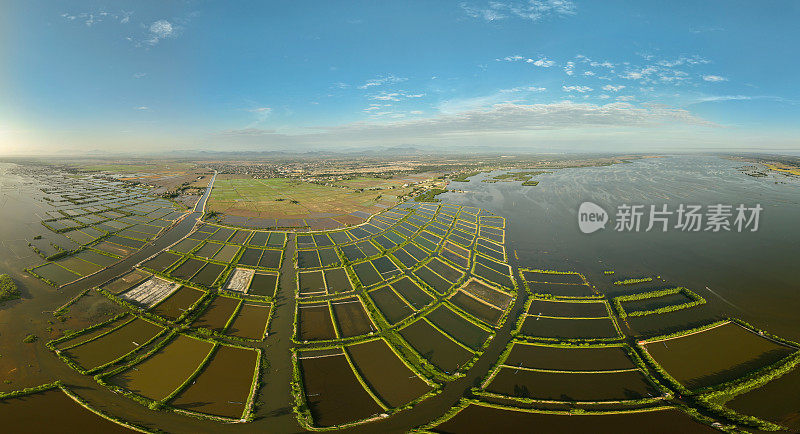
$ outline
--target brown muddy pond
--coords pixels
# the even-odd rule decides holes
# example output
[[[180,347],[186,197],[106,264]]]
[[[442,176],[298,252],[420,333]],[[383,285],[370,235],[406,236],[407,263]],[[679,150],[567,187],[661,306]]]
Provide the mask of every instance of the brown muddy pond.
[[[646,349],[655,360],[673,377],[688,388],[693,389],[719,384],[738,378],[762,367],[773,363],[787,356],[797,350],[776,343],[762,337],[734,323],[727,324],[687,336],[647,344]]]
[[[412,272],[416,277],[428,285],[441,295],[446,294],[452,286],[453,284],[437,274],[427,267],[424,266]]]
[[[326,293],[326,289],[322,271],[311,271],[309,272],[302,272],[298,273],[298,281],[299,295],[304,296]]]
[[[498,290],[474,278],[467,281],[461,289],[472,296],[481,300],[489,304],[498,309],[503,310],[507,309],[510,305],[513,299],[513,295]]]
[[[422,380],[402,362],[383,339],[372,341],[348,346],[347,350],[354,365],[365,381],[380,398],[389,406],[395,408],[402,406],[416,399],[433,389]]]
[[[465,319],[444,304],[442,304],[428,314],[426,318],[438,328],[448,334],[457,341],[475,350],[480,349],[486,340],[491,336],[491,332],[483,329]]]
[[[73,360],[85,369],[89,370],[117,359],[144,345],[165,329],[141,318],[136,318],[124,325],[94,340],[72,348],[63,352],[64,355]]]
[[[91,433],[95,432],[110,433],[133,433],[134,431],[99,416],[83,407],[59,389],[55,388],[46,391],[14,398],[0,399],[0,418],[3,422],[3,431],[10,433],[49,433],[60,431],[55,424],[63,428],[68,427],[70,432],[81,433]]]
[[[691,417],[677,409],[671,409],[621,414],[587,415],[553,414],[537,413],[500,409],[474,404],[470,404],[451,419],[434,428],[433,432],[446,433],[528,432],[534,427],[540,432],[579,433],[600,433],[617,434],[624,433],[637,434],[642,433],[642,427],[646,427],[648,433],[666,434],[696,432],[718,433],[719,431],[695,421]]]
[[[225,265],[213,263],[206,263],[199,272],[196,273],[191,279],[191,281],[205,287],[210,288],[215,283],[222,272],[226,269]]]
[[[800,370],[795,367],[792,371],[758,388],[745,393],[727,402],[725,406],[738,412],[774,422],[796,431],[800,432],[800,382]]]
[[[659,392],[639,370],[599,373],[595,372],[571,373],[560,373],[532,371],[511,367],[502,367],[485,389],[494,393],[525,398],[560,401],[592,401],[631,400],[658,396]]]
[[[344,268],[334,268],[332,269],[327,269],[323,270],[328,293],[339,293],[352,291],[353,288],[349,278]]]
[[[178,388],[197,368],[213,348],[213,344],[183,335],[179,335],[155,354],[151,356],[144,361],[112,377],[107,378],[108,382],[122,387],[142,396],[155,400],[160,400],[165,398]]]
[[[170,275],[176,278],[186,280],[190,280],[206,263],[206,262],[193,258],[189,258],[176,268],[170,272]]]
[[[126,314],[120,318],[111,322],[98,327],[94,329],[56,344],[54,348],[61,349],[79,345],[106,333],[113,329],[118,327],[132,319],[132,316]]]
[[[359,298],[354,297],[340,300],[331,301],[331,305],[341,338],[345,338],[364,335],[376,330]]]
[[[309,304],[311,305],[298,304],[297,312],[298,318],[298,340],[305,341],[337,339],[332,321],[331,314],[327,303],[322,304]]]
[[[211,302],[204,312],[192,323],[193,327],[205,328],[217,331],[222,332],[241,301],[238,299],[229,297],[217,296]]]
[[[619,347],[554,347],[521,343],[515,343],[504,364],[510,366],[520,366],[530,368],[553,370],[578,371],[594,371],[628,369],[636,368],[623,348]]]
[[[130,272],[102,286],[105,289],[114,294],[120,294],[142,282],[150,276],[150,274],[140,270],[135,269]]]
[[[598,338],[616,338],[618,334],[610,318],[590,319],[572,319],[550,318],[529,315],[524,321],[522,325],[521,331],[524,335],[553,338],[581,338],[585,339]]]
[[[446,373],[452,373],[456,371],[465,363],[473,357],[473,353],[460,346],[451,339],[440,332],[423,319],[420,319],[400,330],[399,332],[404,339],[423,357],[429,361],[440,370]]]
[[[434,301],[434,298],[419,287],[419,285],[407,277],[404,277],[390,284],[392,288],[412,306],[417,310],[421,309]]]
[[[247,339],[260,340],[264,338],[267,331],[269,313],[271,306],[246,302],[243,302],[239,311],[230,326],[226,331],[227,334]]]
[[[411,315],[415,309],[409,305],[398,295],[394,292],[390,286],[383,286],[368,293],[369,296],[381,312],[385,319],[392,325]]]
[[[629,314],[638,311],[648,311],[658,309],[663,307],[679,305],[692,302],[693,300],[684,294],[680,293],[675,294],[671,294],[659,297],[650,298],[642,300],[630,301],[622,302],[621,304],[624,310]]]
[[[161,317],[174,321],[178,319],[182,315],[201,298],[205,295],[205,292],[190,287],[182,286],[179,289],[171,294],[165,299],[151,309],[151,312]]]
[[[522,273],[523,279],[529,282],[541,282],[558,283],[579,284],[583,284],[584,282],[580,275],[569,273],[565,274],[547,273],[523,270]]]
[[[605,302],[575,302],[553,301],[534,299],[526,312],[531,315],[539,315],[547,317],[580,318],[602,318],[610,316],[609,315]]]
[[[34,268],[33,271],[37,274],[59,285],[63,285],[78,279],[82,276],[53,263],[47,263],[47,264]]]
[[[181,256],[173,253],[167,252],[162,252],[156,256],[144,262],[141,266],[157,271],[162,272],[168,268],[180,259],[182,258]]]
[[[252,350],[220,345],[204,370],[194,381],[171,402],[173,406],[187,410],[236,419],[243,417],[248,397],[250,393],[258,356],[257,352]]]
[[[353,265],[352,268],[361,283],[365,287],[367,287],[375,285],[383,281],[383,279],[380,274],[375,268],[370,261],[365,262]]]
[[[259,273],[255,273],[251,281],[247,293],[251,294],[272,297],[274,297],[277,288],[278,276],[274,274]]]
[[[454,293],[449,300],[452,303],[473,316],[492,325],[497,326],[504,312],[471,296],[466,294],[462,289]]]
[[[382,409],[361,385],[347,362],[346,358],[343,354],[339,355],[311,358],[300,358],[298,361],[303,382],[306,401],[312,414],[315,424],[319,426],[332,426],[364,419],[382,413]]]
[[[531,282],[527,282],[529,289],[535,294],[551,294],[555,296],[574,297],[583,297],[595,294],[588,285],[553,283]]]

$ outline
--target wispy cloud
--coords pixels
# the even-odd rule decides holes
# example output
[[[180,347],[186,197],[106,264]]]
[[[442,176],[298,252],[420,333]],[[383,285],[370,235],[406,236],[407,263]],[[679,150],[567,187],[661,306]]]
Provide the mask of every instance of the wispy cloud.
[[[78,22],[82,23],[87,27],[91,27],[101,22],[108,21],[124,24],[129,23],[133,12],[126,11],[110,12],[101,9],[89,12],[73,13],[63,13],[59,15],[64,19],[71,22]]]
[[[487,3],[478,4],[472,3],[461,3],[460,5],[465,14],[472,18],[479,19],[490,22],[502,20],[510,18],[514,18],[537,22],[549,17],[562,17],[576,14],[576,8],[574,3],[569,0],[530,0],[526,2],[510,1],[490,1]]]
[[[498,104],[509,103],[518,103],[524,99],[525,94],[546,92],[546,88],[533,85],[528,86],[519,86],[500,89],[491,94],[473,97],[448,99],[440,102],[436,107],[440,113],[447,114],[452,114],[474,110],[483,110]]]
[[[562,90],[566,92],[574,92],[583,93],[590,92],[594,89],[588,86],[568,86],[564,85],[563,87],[562,85]]]
[[[717,75],[705,75],[702,77],[704,81],[711,82],[719,82],[728,81],[728,79],[724,77]]]
[[[511,88],[502,89],[498,92],[502,93],[506,93],[529,92],[542,92],[546,91],[546,87],[532,86],[520,86]]]
[[[681,56],[677,58],[673,59],[667,59],[659,61],[658,64],[662,66],[669,67],[681,66],[686,64],[691,65],[706,64],[710,63],[710,60],[706,59],[701,56],[697,55],[691,56]]]
[[[247,136],[256,137],[268,135],[277,133],[277,130],[273,129],[249,128],[245,128],[243,129],[238,129],[226,130],[219,133],[219,134],[227,136]]]
[[[255,119],[245,128],[247,129],[251,129],[263,123],[271,114],[273,110],[269,107],[261,106],[263,107],[258,107],[247,110],[255,115]]]
[[[143,111],[147,111],[151,109],[147,106],[137,106],[139,107],[135,107],[134,110]]]
[[[575,66],[574,62],[570,61],[568,61],[563,69],[566,74],[570,76],[572,76],[574,73],[574,66]]]
[[[514,62],[523,61],[534,66],[547,68],[556,65],[556,62],[544,56],[540,56],[539,58],[535,60],[531,58],[527,58],[523,56],[517,55],[494,59],[497,61],[506,62]]]
[[[555,61],[548,59],[545,57],[540,57],[540,58],[534,61],[533,59],[527,59],[525,63],[529,63],[535,66],[548,68],[555,65],[556,63]]]
[[[605,85],[601,88],[606,91],[617,92],[625,88],[627,86],[623,85],[616,86],[612,85]]]
[[[382,101],[399,101],[403,99],[407,99],[420,98],[425,96],[425,93],[418,93],[414,94],[410,93],[407,93],[403,91],[393,92],[382,91],[380,93],[368,96],[370,99]]]
[[[389,74],[384,76],[380,76],[366,81],[363,85],[359,86],[359,89],[367,89],[371,87],[380,86],[391,84],[394,84],[407,81],[409,79],[402,77],[398,77],[392,74]]]
[[[138,73],[134,73],[132,77],[135,79],[140,79],[145,77],[146,75],[147,77],[147,73],[141,72],[136,72]]]
[[[147,38],[146,43],[152,46],[156,45],[162,40],[168,38],[172,38],[176,36],[177,29],[172,23],[163,19],[162,20],[158,20],[151,23],[148,29],[149,34]]]

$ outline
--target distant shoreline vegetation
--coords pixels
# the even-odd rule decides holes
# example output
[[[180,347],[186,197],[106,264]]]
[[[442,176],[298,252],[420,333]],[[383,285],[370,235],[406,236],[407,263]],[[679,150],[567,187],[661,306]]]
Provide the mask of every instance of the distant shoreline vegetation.
[[[421,194],[415,197],[415,201],[420,202],[438,202],[441,201],[435,197],[440,194],[444,193],[448,191],[447,189],[436,188],[432,188]]]
[[[0,274],[0,304],[6,301],[15,299],[19,299],[21,295],[19,290],[17,286],[9,274]]]
[[[630,285],[639,283],[648,282],[652,281],[654,279],[651,277],[646,277],[642,278],[634,278],[622,280],[619,280],[612,283],[615,285]]]
[[[535,176],[547,173],[553,173],[549,171],[522,171],[520,172],[509,172],[497,175],[489,179],[482,180],[481,182],[492,183],[501,182],[522,181],[523,186],[537,186],[540,181],[530,180]]]

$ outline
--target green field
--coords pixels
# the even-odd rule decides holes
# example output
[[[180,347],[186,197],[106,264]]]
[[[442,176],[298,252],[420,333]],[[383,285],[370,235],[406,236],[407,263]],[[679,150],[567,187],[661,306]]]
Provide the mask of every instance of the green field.
[[[316,213],[325,213],[346,214],[357,210],[375,212],[374,204],[380,203],[391,205],[397,202],[397,195],[404,193],[407,189],[360,191],[355,189],[370,185],[367,179],[359,178],[359,187],[349,188],[327,186],[287,178],[253,179],[216,179],[208,205],[210,211],[253,217],[272,217],[276,218],[306,215]],[[386,180],[376,179],[380,184],[385,184]]]

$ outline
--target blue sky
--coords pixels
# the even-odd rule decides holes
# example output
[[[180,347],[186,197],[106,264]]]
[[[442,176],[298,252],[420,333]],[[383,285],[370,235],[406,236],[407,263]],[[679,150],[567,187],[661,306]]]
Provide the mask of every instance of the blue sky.
[[[568,151],[661,152],[669,150],[799,150],[800,88],[797,84],[800,3],[793,1],[525,1],[287,2],[5,1],[0,22],[0,153],[43,153],[90,150],[151,152],[172,149],[245,150],[308,150],[411,145],[427,149],[517,149],[535,152]]]

